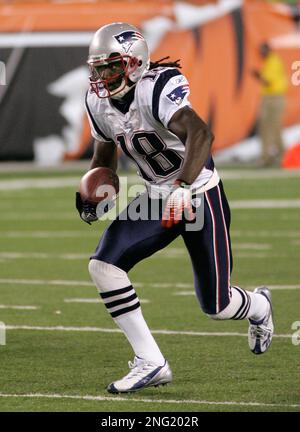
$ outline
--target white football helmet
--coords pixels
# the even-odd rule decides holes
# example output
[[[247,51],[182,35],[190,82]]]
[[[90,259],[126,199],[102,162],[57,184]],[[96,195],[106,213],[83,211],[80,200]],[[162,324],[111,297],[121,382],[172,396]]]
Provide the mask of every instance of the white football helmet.
[[[149,69],[150,62],[148,46],[143,36],[136,27],[125,23],[113,23],[102,27],[94,34],[89,49],[88,63],[91,73],[89,79],[90,81],[91,91],[96,93],[99,98],[105,98],[109,97],[118,98],[122,98],[142,76],[145,71]]]

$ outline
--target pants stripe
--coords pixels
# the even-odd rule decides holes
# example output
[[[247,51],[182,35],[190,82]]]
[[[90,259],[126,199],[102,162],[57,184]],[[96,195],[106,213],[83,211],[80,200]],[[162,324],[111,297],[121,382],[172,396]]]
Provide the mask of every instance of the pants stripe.
[[[222,201],[220,192],[220,188],[218,184],[217,186],[218,194],[222,216],[223,223],[225,236],[225,240],[227,256],[227,260],[228,278],[228,296],[229,300],[231,296],[230,275],[230,260],[229,245],[229,241],[228,236],[227,227],[224,214]]]
[[[216,282],[216,313],[218,313],[220,309],[220,295],[219,276],[219,267],[217,251],[217,242],[216,229],[216,225],[215,218],[212,205],[210,200],[209,195],[206,191],[205,194],[207,201],[212,220],[213,230],[213,242],[214,260],[215,264]]]

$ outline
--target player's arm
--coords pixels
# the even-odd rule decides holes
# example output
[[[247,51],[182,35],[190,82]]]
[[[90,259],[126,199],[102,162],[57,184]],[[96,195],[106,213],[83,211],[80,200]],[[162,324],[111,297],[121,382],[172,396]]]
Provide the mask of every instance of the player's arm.
[[[192,220],[194,217],[191,200],[191,192],[189,187],[198,176],[211,152],[211,148],[214,137],[205,122],[198,116],[194,110],[187,106],[174,113],[168,124],[169,130],[175,134],[185,145],[185,154],[182,168],[178,174],[177,179],[174,183],[171,193],[166,203],[162,219],[162,226],[166,228],[170,228],[175,224],[179,223],[182,218],[183,212],[188,219]]]
[[[94,151],[89,170],[98,167],[107,167],[116,172],[117,166],[117,148],[113,141],[107,142],[103,141],[95,140],[94,145]],[[79,192],[76,192],[76,207],[82,220],[89,224],[96,221],[105,213],[113,207],[114,203],[111,201],[107,202],[105,207],[102,202],[101,212],[99,208],[97,213],[97,205],[82,200]]]
[[[191,107],[185,107],[175,112],[168,125],[169,130],[175,134],[185,145],[185,154],[183,166],[177,178],[188,184],[192,184],[203,168],[206,161],[210,154],[214,136],[206,124]]]
[[[96,167],[107,167],[115,171],[117,170],[117,165],[118,161],[117,156],[117,147],[113,141],[109,142],[100,141],[95,139],[94,146],[94,151],[90,166],[90,170]]]

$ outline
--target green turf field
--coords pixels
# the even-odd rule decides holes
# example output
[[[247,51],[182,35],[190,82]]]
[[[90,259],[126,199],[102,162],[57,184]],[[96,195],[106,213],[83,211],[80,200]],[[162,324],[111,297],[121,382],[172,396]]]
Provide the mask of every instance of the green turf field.
[[[272,289],[275,313],[275,336],[270,350],[264,356],[256,356],[249,352],[246,335],[248,322],[215,322],[206,317],[200,309],[193,293],[193,277],[190,263],[181,240],[177,240],[170,246],[137,266],[129,275],[142,302],[144,315],[173,371],[175,381],[169,386],[147,389],[137,394],[112,396],[104,390],[107,384],[128,372],[127,361],[134,357],[124,336],[119,332],[102,304],[88,274],[87,262],[108,222],[99,222],[90,227],[82,222],[74,209],[74,187],[7,189],[1,185],[6,180],[36,179],[80,177],[80,170],[69,173],[19,173],[15,176],[2,174],[0,180],[1,233],[0,254],[0,319],[6,326],[6,345],[0,345],[1,370],[0,379],[0,411],[274,411],[300,411],[300,336],[295,335],[292,344],[293,323],[300,320],[300,174],[282,178],[279,171],[269,178],[259,179],[260,173],[249,178],[224,180],[225,189],[232,206],[232,237],[234,260],[233,283],[251,289],[260,284],[269,284]],[[13,306],[27,306],[24,310]]]

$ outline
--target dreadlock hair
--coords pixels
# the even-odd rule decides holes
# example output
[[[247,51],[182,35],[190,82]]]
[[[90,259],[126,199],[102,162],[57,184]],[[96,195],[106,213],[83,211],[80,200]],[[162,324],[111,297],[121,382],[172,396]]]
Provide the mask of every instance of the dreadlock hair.
[[[170,58],[168,55],[167,57],[161,58],[161,59],[154,62],[150,62],[150,65],[149,70],[151,70],[160,67],[168,67],[181,68],[180,61],[180,59],[177,60],[172,62],[171,61],[167,62],[164,62],[164,60],[166,60]]]

